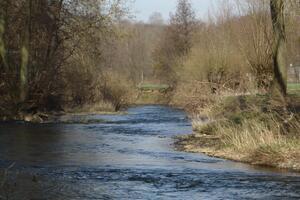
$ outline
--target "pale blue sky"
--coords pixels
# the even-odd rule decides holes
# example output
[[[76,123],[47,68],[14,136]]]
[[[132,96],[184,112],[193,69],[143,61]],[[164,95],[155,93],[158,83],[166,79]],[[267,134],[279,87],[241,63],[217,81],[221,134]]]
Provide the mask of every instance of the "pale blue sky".
[[[136,20],[139,20],[148,21],[150,15],[154,12],[158,12],[162,13],[163,16],[166,21],[169,17],[169,12],[174,12],[176,8],[177,0],[135,0],[135,7],[133,11],[136,16]],[[206,15],[208,10],[208,9],[212,8],[213,3],[215,6],[221,0],[191,0],[191,1],[196,12],[198,17],[202,17]]]

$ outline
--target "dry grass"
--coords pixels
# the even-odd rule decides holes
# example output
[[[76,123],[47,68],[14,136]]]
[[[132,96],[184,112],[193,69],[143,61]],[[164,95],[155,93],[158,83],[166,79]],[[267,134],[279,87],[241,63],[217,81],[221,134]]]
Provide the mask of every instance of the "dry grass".
[[[180,149],[191,152],[201,152],[209,155],[248,163],[287,169],[300,170],[300,133],[299,135],[300,125],[299,114],[295,113],[265,112],[262,109],[263,99],[256,96],[243,97],[239,96],[224,99],[206,109],[206,113],[209,117],[209,121],[205,121],[200,117],[194,117],[193,124],[194,134],[186,137],[179,138],[178,145]]]
[[[287,142],[281,135],[279,130],[279,126],[274,126],[271,131],[268,124],[262,123],[257,120],[249,120],[251,121],[246,121],[242,123],[242,125],[231,124],[227,125],[218,125],[217,129],[217,133],[222,139],[222,141],[226,147],[229,147],[240,152],[246,152],[248,153],[255,149],[259,148],[261,146],[271,146],[274,144],[281,144]]]
[[[300,138],[292,135],[297,135],[297,133],[289,133],[289,135],[283,134],[283,128],[281,123],[274,120],[273,119],[267,122],[263,122],[256,119],[245,121],[241,124],[243,125],[230,124],[226,126],[222,125],[218,125],[216,134],[221,138],[220,141],[222,142],[224,150],[238,154],[238,158],[242,161],[254,164],[293,169],[300,170]],[[299,127],[299,120],[292,125]],[[235,156],[228,155],[229,158],[234,159],[237,157]]]
[[[232,122],[224,121],[217,121],[210,123],[202,123],[198,120],[193,122],[194,129],[196,132],[192,135],[180,138],[178,144],[182,150],[193,152],[201,152],[209,155],[253,164],[300,171],[300,140],[299,136],[293,136],[298,134],[298,132],[290,133],[286,135],[282,133],[283,127],[279,122],[273,121],[264,122],[254,119],[252,120],[248,120],[239,125]],[[292,122],[294,127],[300,127],[299,121],[295,122]],[[297,131],[298,129],[293,129]]]
[[[238,126],[234,124],[226,126],[220,124],[217,129],[217,133],[222,139],[222,141],[226,147],[229,147],[240,152],[244,152],[249,153],[252,151],[261,147],[274,146],[283,146],[287,145],[289,141],[287,137],[282,135],[280,129],[281,125],[273,123],[272,129],[269,124],[255,120],[249,120],[251,121],[246,121],[242,123],[243,124]]]
[[[173,93],[170,104],[175,105],[175,106],[185,108],[185,110],[192,114],[202,113],[202,109],[211,105],[214,103],[215,95],[212,94],[211,89],[209,84],[198,82],[200,81],[186,81],[188,82],[183,82],[177,85]]]

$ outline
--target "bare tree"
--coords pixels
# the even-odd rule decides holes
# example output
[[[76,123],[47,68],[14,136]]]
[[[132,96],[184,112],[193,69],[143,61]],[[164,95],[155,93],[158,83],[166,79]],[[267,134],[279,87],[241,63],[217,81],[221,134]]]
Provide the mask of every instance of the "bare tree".
[[[175,85],[177,81],[176,69],[178,64],[177,61],[187,55],[190,51],[192,47],[193,34],[195,33],[196,27],[196,20],[195,13],[189,0],[178,0],[177,9],[175,13],[170,15],[170,23],[166,26],[163,37],[161,42],[154,53],[155,67],[155,73],[157,77],[162,81]]]
[[[248,64],[251,69],[251,73],[255,79],[257,84],[256,84],[258,88],[265,90],[269,89],[273,74],[273,69],[272,65],[273,61],[272,57],[273,53],[272,50],[273,38],[272,29],[272,25],[270,17],[270,9],[269,0],[265,0],[255,1],[252,0],[244,1],[237,0],[237,5],[239,9],[241,15],[245,15],[241,18],[241,22],[238,27],[242,32],[241,34],[239,31],[235,37],[239,42],[240,50],[245,58]]]
[[[178,0],[177,10],[176,10],[175,14],[171,14],[170,26],[171,32],[173,32],[172,36],[174,41],[175,48],[179,56],[184,55],[188,53],[192,46],[192,40],[193,34],[195,30],[196,20],[195,13],[189,0]]]
[[[60,109],[64,102],[65,96],[73,92],[66,92],[69,79],[67,76],[70,67],[75,55],[79,55],[84,45],[88,47],[94,45],[88,49],[90,57],[93,56],[95,63],[103,63],[103,59],[100,59],[103,49],[99,50],[105,40],[101,38],[108,38],[112,33],[115,25],[125,11],[122,4],[127,0],[75,0],[71,1],[63,0],[0,0],[0,106],[15,113],[43,111]],[[89,77],[85,76],[81,85],[89,85]],[[80,72],[85,75],[86,68],[82,64]],[[93,74],[98,74],[99,70],[95,70]]]

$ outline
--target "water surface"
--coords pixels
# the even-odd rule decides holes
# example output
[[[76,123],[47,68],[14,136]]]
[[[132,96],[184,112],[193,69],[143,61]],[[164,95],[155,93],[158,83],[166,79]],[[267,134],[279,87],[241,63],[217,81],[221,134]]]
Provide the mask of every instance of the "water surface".
[[[300,176],[296,174],[272,171],[220,159],[212,158],[199,154],[193,154],[175,151],[173,147],[173,136],[183,134],[187,134],[192,132],[191,124],[184,112],[174,108],[159,106],[141,106],[128,109],[128,114],[122,115],[97,115],[73,117],[72,121],[88,120],[96,123],[82,124],[38,124],[10,123],[0,124],[0,168],[4,169],[12,163],[15,163],[10,176],[11,181],[15,181],[17,185],[10,185],[10,199],[88,199],[164,199],[168,200],[207,199],[300,199]],[[99,119],[106,121],[99,124]],[[7,194],[1,190],[2,196]]]

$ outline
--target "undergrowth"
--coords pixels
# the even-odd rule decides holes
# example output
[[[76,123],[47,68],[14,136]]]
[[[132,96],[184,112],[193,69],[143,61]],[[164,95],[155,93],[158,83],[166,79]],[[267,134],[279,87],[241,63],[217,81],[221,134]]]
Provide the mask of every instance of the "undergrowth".
[[[217,100],[217,103],[211,105],[202,110],[202,114],[205,113],[209,120],[205,121],[200,118],[194,118],[193,123],[194,135],[183,139],[183,146],[188,147],[188,151],[200,152],[207,151],[212,155],[253,164],[260,165],[291,169],[300,170],[300,115],[292,104],[291,109],[273,110],[268,103],[265,96],[261,95],[252,96],[248,96],[240,96],[221,98]],[[206,144],[203,149],[204,143],[211,144],[208,151]],[[212,137],[215,142],[210,142]]]

